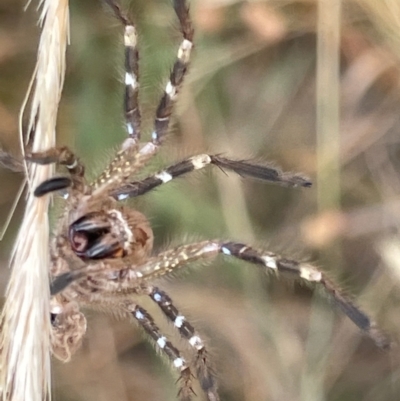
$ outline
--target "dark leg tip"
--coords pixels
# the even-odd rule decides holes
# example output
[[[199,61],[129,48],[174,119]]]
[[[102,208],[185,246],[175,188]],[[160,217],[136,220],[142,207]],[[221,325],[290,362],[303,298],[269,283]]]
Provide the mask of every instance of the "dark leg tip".
[[[41,183],[34,191],[34,196],[37,197],[41,197],[49,193],[65,189],[71,186],[71,179],[67,177],[55,177]]]

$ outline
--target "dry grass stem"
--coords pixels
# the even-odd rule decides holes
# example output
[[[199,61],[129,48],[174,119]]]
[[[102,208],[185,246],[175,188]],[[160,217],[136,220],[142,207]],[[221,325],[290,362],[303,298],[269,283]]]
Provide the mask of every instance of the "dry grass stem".
[[[48,199],[35,199],[31,190],[52,175],[52,167],[29,166],[26,170],[29,188],[24,217],[14,249],[11,278],[8,285],[2,317],[0,376],[3,401],[42,401],[50,398],[50,342],[48,253],[49,229],[47,212],[48,208]],[[28,98],[32,99],[27,132],[35,134],[32,142],[34,152],[55,146],[55,137],[56,117],[64,79],[65,67],[65,53],[68,40],[69,17],[67,0],[45,0],[40,3],[41,13],[39,21],[42,29],[35,70],[21,113],[20,130],[22,153],[24,149],[22,122]]]

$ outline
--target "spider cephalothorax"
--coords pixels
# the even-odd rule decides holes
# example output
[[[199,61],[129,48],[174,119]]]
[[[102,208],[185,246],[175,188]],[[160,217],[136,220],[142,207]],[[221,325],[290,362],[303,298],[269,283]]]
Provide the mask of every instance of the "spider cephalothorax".
[[[130,256],[135,263],[142,262],[152,248],[152,231],[145,217],[139,212],[120,207],[114,209],[92,212],[81,217],[69,226],[69,239],[71,247],[77,256],[83,259],[91,259],[118,258]]]
[[[220,155],[200,154],[178,162],[159,172],[139,180],[134,179],[135,175],[158,151],[168,131],[172,109],[187,70],[193,45],[193,29],[186,0],[173,0],[183,38],[170,77],[158,106],[150,141],[144,144],[140,142],[141,118],[138,100],[138,55],[136,31],[132,22],[121,10],[117,0],[105,0],[111,7],[115,15],[125,27],[125,100],[124,105],[127,137],[114,159],[102,174],[91,184],[86,181],[82,164],[68,148],[58,148],[28,155],[27,159],[38,164],[57,163],[66,167],[70,173],[69,177],[56,177],[42,183],[34,192],[37,197],[62,189],[68,191],[64,215],[53,239],[51,249],[51,296],[52,342],[54,355],[64,361],[69,360],[80,344],[86,329],[86,319],[80,310],[80,306],[108,308],[134,318],[138,323],[168,357],[181,378],[180,399],[189,400],[193,394],[191,382],[195,375],[209,401],[218,400],[217,385],[211,369],[206,347],[200,335],[174,305],[171,299],[165,292],[151,284],[154,278],[182,268],[195,261],[211,259],[221,254],[258,266],[264,271],[300,279],[321,285],[336,304],[351,320],[382,346],[388,346],[386,338],[376,329],[373,322],[321,272],[310,264],[293,260],[237,242],[220,240],[210,240],[180,246],[152,255],[153,234],[147,219],[139,212],[119,203],[123,199],[139,196],[184,174],[213,165],[232,171],[240,175],[291,187],[310,187],[310,181],[301,175],[286,173],[266,165],[260,165],[251,161],[233,160]],[[176,347],[164,336],[148,312],[134,301],[134,294],[146,295],[158,305],[164,315],[174,326],[182,338],[186,340],[194,355],[192,363],[187,362]]]

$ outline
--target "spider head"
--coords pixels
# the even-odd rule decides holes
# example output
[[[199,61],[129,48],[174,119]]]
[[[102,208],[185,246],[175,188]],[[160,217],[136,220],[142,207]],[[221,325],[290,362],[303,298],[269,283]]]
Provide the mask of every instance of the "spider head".
[[[81,258],[86,260],[91,259],[120,258],[130,256],[139,261],[148,254],[152,247],[153,239],[152,231],[148,222],[142,214],[136,211],[125,209],[113,209],[105,211],[95,211],[84,215],[72,223],[69,227],[69,239],[71,247],[74,253]]]

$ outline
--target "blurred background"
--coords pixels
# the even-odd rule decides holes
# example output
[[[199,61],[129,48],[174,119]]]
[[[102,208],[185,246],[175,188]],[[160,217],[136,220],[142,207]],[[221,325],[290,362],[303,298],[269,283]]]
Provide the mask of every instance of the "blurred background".
[[[197,33],[192,65],[177,106],[170,138],[152,167],[152,171],[190,155],[204,152],[221,153],[232,157],[271,161],[288,171],[303,172],[315,183],[311,189],[289,189],[241,179],[211,168],[174,181],[131,203],[152,221],[158,250],[179,243],[209,238],[224,238],[242,241],[297,259],[310,261],[337,280],[396,342],[400,336],[400,118],[400,0],[350,0],[331,2],[313,0],[191,1],[191,11]],[[182,312],[206,338],[219,380],[222,401],[398,400],[400,388],[399,347],[384,352],[325,299],[322,293],[300,283],[268,277],[256,267],[221,259],[160,282]],[[84,160],[92,177],[101,170],[125,136],[122,126],[123,60],[122,29],[100,1],[71,1],[71,40],[64,93],[59,112],[58,143],[72,147]],[[88,333],[82,348],[69,364],[53,363],[53,395],[55,401],[130,400],[176,400],[176,376],[165,359],[160,357],[133,322],[122,321],[111,315],[88,311]],[[34,65],[38,35],[35,2],[23,13],[23,0],[0,0],[0,146],[18,156],[17,120]],[[140,35],[142,120],[150,132],[152,119],[180,41],[178,25],[169,0],[136,0],[123,2],[138,25]],[[0,227],[4,226],[21,182],[19,175],[0,170]],[[7,265],[23,210],[20,202],[0,247],[0,290],[4,293],[9,273]],[[187,348],[150,303],[140,300],[177,345]],[[200,390],[195,387],[199,400],[204,398]],[[52,213],[53,226],[58,214]]]

